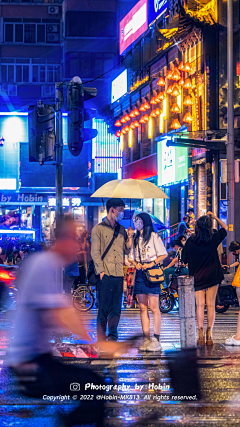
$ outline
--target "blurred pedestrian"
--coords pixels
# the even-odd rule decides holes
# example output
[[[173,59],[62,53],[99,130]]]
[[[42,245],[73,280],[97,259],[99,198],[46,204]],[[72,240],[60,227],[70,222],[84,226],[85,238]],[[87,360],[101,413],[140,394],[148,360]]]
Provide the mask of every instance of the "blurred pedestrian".
[[[161,350],[160,340],[161,320],[161,315],[159,307],[159,295],[161,292],[160,284],[150,283],[147,279],[146,274],[147,270],[158,267],[167,256],[167,253],[160,237],[154,231],[151,217],[146,213],[141,213],[136,216],[134,221],[137,232],[134,238],[132,250],[129,259],[136,268],[136,275],[135,279],[134,292],[137,296],[138,301],[140,308],[140,313],[144,340],[138,349],[141,351],[157,351]],[[150,340],[150,320],[148,310],[149,307],[153,315],[154,333],[152,340]]]
[[[182,235],[183,236],[179,236],[178,240],[180,243],[180,247],[182,247],[182,249],[185,245],[187,240],[186,236]]]
[[[184,235],[188,235],[187,234],[189,231],[187,224],[189,221],[189,217],[190,216],[186,215],[182,218],[184,219],[179,223],[178,227],[177,236],[177,240],[180,236]]]
[[[62,294],[57,277],[57,269],[61,269],[65,266],[71,264],[75,261],[78,247],[74,222],[67,217],[56,228],[56,243],[50,250],[35,254],[23,263],[19,289],[19,297],[16,314],[14,339],[8,357],[9,363],[21,388],[21,392],[28,396],[36,398],[43,398],[43,396],[70,396],[77,395],[79,390],[83,398],[78,406],[62,419],[60,427],[69,427],[77,425],[86,425],[95,423],[97,427],[103,427],[104,407],[104,400],[97,400],[95,395],[99,394],[99,390],[91,390],[92,400],[88,400],[89,390],[85,391],[85,383],[92,383],[97,386],[103,384],[103,380],[99,376],[88,369],[65,364],[52,358],[52,347],[50,343],[50,331],[61,326],[91,342],[91,338],[82,323],[81,319],[67,299]],[[114,343],[115,347],[107,347],[110,353],[120,348],[119,344]]]
[[[16,261],[14,255],[14,244],[15,243],[12,242],[8,243],[6,251],[6,259],[5,263],[9,265],[15,265],[16,263]]]
[[[180,241],[176,240],[172,240],[170,243],[170,250],[168,251],[168,255],[163,261],[163,268],[165,279],[166,285],[169,285],[170,281],[170,275],[174,275],[178,262],[178,252],[180,248]]]
[[[182,253],[182,259],[185,264],[188,264],[189,274],[194,277],[194,281],[197,310],[198,338],[197,345],[213,345],[212,334],[212,330],[215,318],[215,303],[218,286],[224,278],[217,250],[219,245],[227,235],[228,226],[211,212],[208,212],[207,215],[201,217],[196,221],[195,230],[195,234],[188,239]],[[207,306],[207,325],[206,340],[203,332],[204,320],[204,315],[205,303]],[[217,233],[213,233],[213,220],[217,221],[221,228]]]
[[[122,199],[116,198],[108,199],[106,206],[107,210],[107,216],[105,220],[93,228],[92,233],[92,244],[91,253],[94,264],[96,274],[101,276],[98,285],[98,306],[97,329],[98,339],[106,339],[106,331],[107,323],[109,332],[108,336],[108,340],[117,341],[118,337],[117,327],[120,319],[122,302],[123,286],[123,260],[124,254],[129,254],[132,243],[132,232],[127,233],[124,227],[118,223],[124,218],[124,212],[125,205]]]
[[[174,275],[176,271],[176,269],[181,267],[181,275],[187,275],[189,272],[182,262],[182,256],[181,258],[182,251],[186,241],[186,237],[184,236],[180,236],[178,240],[175,240],[171,241],[170,246],[170,250],[168,253],[168,257],[164,259],[163,263],[163,267],[166,284],[169,285],[170,281],[170,275]]]
[[[16,247],[13,251],[13,255],[15,260],[15,264],[20,265],[24,257],[23,253],[18,249]]]
[[[15,220],[16,219],[12,216],[8,215],[1,217],[1,221],[0,228],[3,229],[10,229],[13,224],[14,224]]]

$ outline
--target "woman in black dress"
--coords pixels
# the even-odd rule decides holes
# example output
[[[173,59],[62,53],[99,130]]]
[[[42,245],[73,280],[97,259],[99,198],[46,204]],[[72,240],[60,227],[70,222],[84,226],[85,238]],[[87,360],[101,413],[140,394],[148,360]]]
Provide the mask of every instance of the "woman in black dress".
[[[189,274],[194,277],[197,312],[197,321],[199,332],[198,341],[198,345],[205,345],[205,338],[203,333],[204,319],[204,314],[205,302],[207,306],[207,321],[206,344],[213,345],[212,336],[212,328],[214,324],[215,316],[215,303],[218,286],[224,278],[217,250],[218,246],[224,239],[227,235],[228,226],[211,212],[208,212],[207,215],[200,217],[197,221],[195,227],[195,234],[188,239],[182,253],[182,259],[185,264],[188,264]],[[213,231],[213,220],[217,221],[221,228],[215,234]]]

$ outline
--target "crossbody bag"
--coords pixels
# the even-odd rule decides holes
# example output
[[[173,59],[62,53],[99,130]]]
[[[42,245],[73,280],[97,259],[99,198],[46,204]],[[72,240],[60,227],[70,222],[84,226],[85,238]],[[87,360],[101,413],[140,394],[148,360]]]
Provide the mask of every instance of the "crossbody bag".
[[[100,276],[101,275],[97,275],[95,271],[94,261],[92,259],[89,264],[87,276],[88,282],[90,285],[95,286],[99,280]],[[118,236],[120,229],[120,225],[121,224],[117,223],[115,228],[113,236],[109,244],[102,255],[101,258],[102,262],[111,248],[115,240]]]
[[[156,265],[158,266],[149,269],[143,270],[143,274],[144,274],[147,281],[150,285],[155,285],[160,284],[164,282],[164,274],[162,269],[160,265]],[[142,264],[141,256],[140,252],[139,243],[138,244],[138,250],[140,262]]]

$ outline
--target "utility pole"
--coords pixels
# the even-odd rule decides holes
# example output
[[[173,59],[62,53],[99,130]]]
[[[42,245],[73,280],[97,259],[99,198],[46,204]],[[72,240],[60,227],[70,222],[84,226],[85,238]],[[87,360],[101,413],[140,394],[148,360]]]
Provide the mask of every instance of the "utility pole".
[[[227,171],[228,193],[228,225],[229,229],[227,239],[228,246],[232,240],[235,240],[235,223],[234,200],[234,134],[234,118],[233,95],[233,0],[228,0],[227,21],[227,73],[228,87],[227,98],[228,102],[227,123]]]
[[[56,226],[57,226],[63,215],[62,201],[63,191],[63,150],[62,127],[62,114],[63,94],[62,83],[56,83],[55,86],[56,108],[56,145],[55,143],[56,151]]]

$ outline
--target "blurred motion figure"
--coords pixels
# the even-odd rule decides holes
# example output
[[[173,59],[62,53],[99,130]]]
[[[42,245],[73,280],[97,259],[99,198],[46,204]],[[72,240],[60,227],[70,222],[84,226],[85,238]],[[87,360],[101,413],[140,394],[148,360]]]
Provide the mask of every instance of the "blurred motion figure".
[[[57,270],[74,262],[78,248],[75,225],[72,219],[67,217],[61,222],[56,230],[56,239],[55,244],[48,252],[42,252],[32,256],[30,261],[24,260],[19,287],[19,302],[17,307],[14,339],[9,352],[9,364],[12,369],[21,388],[21,392],[28,396],[41,398],[45,395],[76,395],[81,388],[81,395],[85,393],[85,383],[92,383],[98,385],[102,383],[101,378],[90,370],[65,364],[53,359],[51,345],[49,341],[49,332],[61,326],[80,336],[85,340],[91,341],[90,336],[81,324],[81,320],[62,293],[57,277]],[[70,413],[62,417],[60,427],[95,423],[99,427],[103,427],[104,403],[95,399],[97,392],[91,391],[94,396],[94,400],[90,401],[85,400]],[[77,384],[74,389],[72,382]]]

